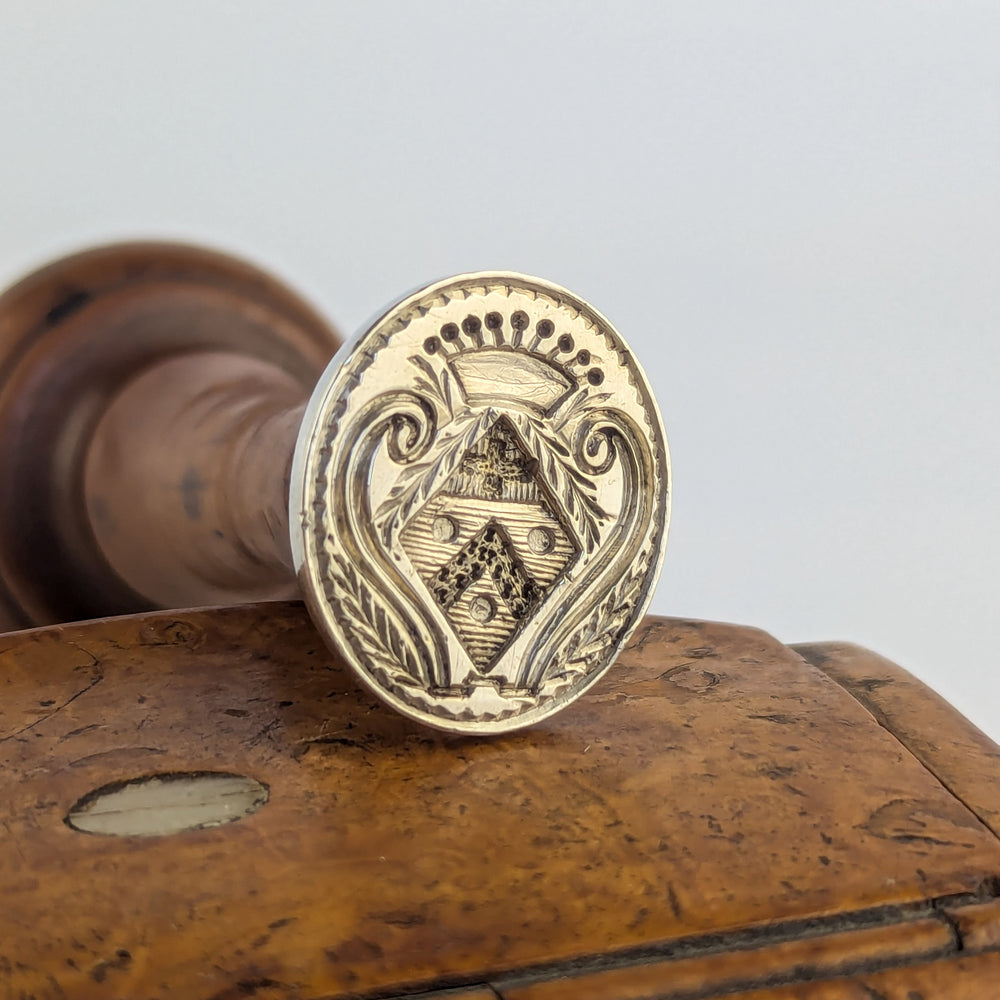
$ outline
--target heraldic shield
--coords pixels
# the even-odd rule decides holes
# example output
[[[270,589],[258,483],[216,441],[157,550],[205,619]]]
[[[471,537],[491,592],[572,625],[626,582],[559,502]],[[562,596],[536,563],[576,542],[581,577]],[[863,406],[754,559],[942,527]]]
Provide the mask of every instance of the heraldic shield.
[[[478,669],[488,673],[547,591],[579,555],[579,548],[569,527],[563,523],[538,471],[538,461],[529,457],[508,419],[501,417],[461,457],[459,468],[401,532],[402,546]]]
[[[307,453],[297,453],[293,480],[301,494],[295,502],[304,531],[296,562],[312,613],[365,683],[396,708],[428,724],[455,731],[504,732],[546,717],[586,689],[606,670],[638,622],[655,582],[666,535],[668,458],[659,415],[644,377],[620,337],[600,314],[558,286],[520,275],[493,273],[450,278],[403,299],[347,347],[332,380],[310,403],[314,431]]]

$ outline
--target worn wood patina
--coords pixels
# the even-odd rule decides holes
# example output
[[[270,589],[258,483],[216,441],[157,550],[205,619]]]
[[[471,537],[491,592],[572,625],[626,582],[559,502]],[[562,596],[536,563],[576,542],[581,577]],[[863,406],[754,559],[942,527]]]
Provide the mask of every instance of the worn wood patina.
[[[444,993],[453,1000],[712,997],[919,1000],[991,997],[1000,969],[998,748],[905,671],[858,647],[831,644],[791,648],[752,628],[648,617],[616,668],[580,702],[533,728],[504,736],[472,738],[433,732],[396,714],[358,686],[326,648],[298,603],[159,613],[9,634],[0,640],[0,997],[321,998]],[[67,819],[96,811],[106,832],[82,832]],[[240,816],[218,805],[228,795]]]

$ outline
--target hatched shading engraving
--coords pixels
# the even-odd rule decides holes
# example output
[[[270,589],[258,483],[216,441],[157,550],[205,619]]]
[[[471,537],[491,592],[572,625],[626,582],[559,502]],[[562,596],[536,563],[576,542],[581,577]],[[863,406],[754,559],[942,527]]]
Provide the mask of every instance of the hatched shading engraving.
[[[477,668],[487,673],[555,582],[572,563],[580,551],[539,479],[538,462],[527,454],[510,422],[501,417],[463,454],[456,471],[401,532],[401,544]]]

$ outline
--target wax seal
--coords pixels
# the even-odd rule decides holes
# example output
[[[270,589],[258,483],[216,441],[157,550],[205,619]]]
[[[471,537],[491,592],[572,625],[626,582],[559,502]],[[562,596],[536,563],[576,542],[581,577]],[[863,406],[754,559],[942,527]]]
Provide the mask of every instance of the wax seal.
[[[561,287],[530,276],[485,271],[440,281],[402,299],[339,351],[310,399],[297,441],[290,486],[292,552],[301,588],[318,627],[372,690],[402,713],[441,729],[463,732],[504,732],[540,721],[579,696],[604,674],[634,629],[648,604],[663,555],[669,515],[669,459],[661,419],[647,380],[620,335],[595,308]]]

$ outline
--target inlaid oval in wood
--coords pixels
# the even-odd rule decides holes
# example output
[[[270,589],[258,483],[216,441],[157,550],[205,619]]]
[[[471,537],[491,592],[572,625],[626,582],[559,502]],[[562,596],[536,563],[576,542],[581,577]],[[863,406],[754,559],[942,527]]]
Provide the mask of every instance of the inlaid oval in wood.
[[[216,772],[180,772],[149,775],[109,784],[88,793],[71,808],[64,821],[79,832],[113,836],[163,836],[231,823],[252,814],[267,802],[270,793],[267,786],[246,776]]]

